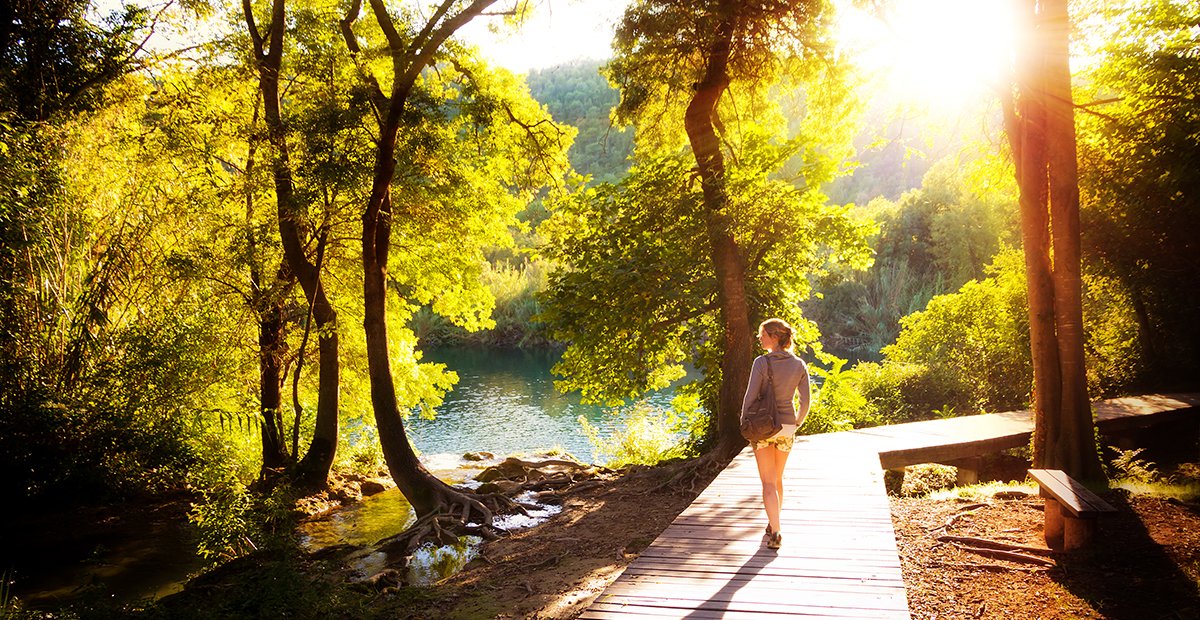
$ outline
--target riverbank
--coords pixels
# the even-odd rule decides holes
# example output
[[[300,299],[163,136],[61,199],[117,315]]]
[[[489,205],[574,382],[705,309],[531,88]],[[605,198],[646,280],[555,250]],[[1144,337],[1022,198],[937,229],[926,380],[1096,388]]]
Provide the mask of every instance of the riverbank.
[[[359,581],[345,561],[362,549],[347,546],[333,547],[309,555],[296,548],[265,550],[234,561],[190,582],[184,591],[141,609],[138,617],[178,619],[268,617],[323,618],[567,618],[577,615],[694,499],[697,492],[677,493],[662,488],[672,471],[653,467],[560,491],[562,510],[541,524],[482,544],[476,557],[464,570],[432,586],[401,586],[385,572],[374,579]]]

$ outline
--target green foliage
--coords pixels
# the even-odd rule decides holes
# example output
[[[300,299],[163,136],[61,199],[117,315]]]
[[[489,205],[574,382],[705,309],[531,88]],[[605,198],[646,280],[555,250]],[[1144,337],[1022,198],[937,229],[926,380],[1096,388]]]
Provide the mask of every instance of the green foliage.
[[[992,481],[980,484],[953,487],[945,489],[931,491],[927,496],[928,499],[936,501],[947,501],[951,500],[977,502],[991,502],[997,493],[1006,492],[1016,492],[1034,496],[1038,491],[1036,485],[1016,482],[1008,482]]]
[[[516,264],[506,262],[496,263],[488,262],[480,276],[496,302],[491,315],[494,324],[493,328],[470,331],[456,325],[425,307],[416,311],[408,323],[423,347],[462,346],[476,346],[494,348],[528,348],[549,346],[550,342],[542,326],[536,319],[540,306],[536,297],[547,285],[545,261],[534,260]]]
[[[1114,454],[1110,464],[1116,473],[1117,478],[1143,483],[1152,483],[1160,480],[1161,476],[1155,463],[1138,458],[1145,448],[1122,450],[1116,447],[1108,446]]]
[[[1075,97],[1085,112],[1078,115],[1082,239],[1085,270],[1109,294],[1127,304],[1123,313],[1114,306],[1104,319],[1090,321],[1090,328],[1116,323],[1137,325],[1137,357],[1125,362],[1139,371],[1134,377],[1120,372],[1116,360],[1132,350],[1132,330],[1122,329],[1125,335],[1103,334],[1103,342],[1110,347],[1099,382],[1107,392],[1151,385],[1159,389],[1195,386],[1200,357],[1199,287],[1180,284],[1200,281],[1200,262],[1196,261],[1200,232],[1200,174],[1195,155],[1200,147],[1200,62],[1196,52],[1199,41],[1200,5],[1180,0],[1088,1],[1078,10],[1081,54],[1093,59],[1075,82],[1082,85]]]
[[[203,432],[202,420],[210,416],[215,403],[230,402],[225,387],[212,381],[227,372],[229,361],[214,346],[214,317],[200,313],[151,318],[107,335],[91,359],[92,365],[70,393],[60,394],[57,402],[39,394],[28,394],[5,407],[0,422],[0,453],[6,469],[17,474],[6,478],[7,491],[18,497],[47,500],[69,498],[75,501],[128,497],[178,488],[186,473],[205,457],[191,440]]]
[[[808,365],[810,372],[818,380],[819,387],[815,389],[809,413],[800,431],[805,434],[816,434],[841,431],[877,425],[882,422],[878,415],[876,407],[869,403],[861,391],[859,374],[854,370],[845,368],[846,360],[833,358],[830,368],[825,369],[815,364]]]
[[[612,126],[609,115],[619,100],[619,93],[601,75],[599,61],[576,61],[540,70],[533,70],[526,77],[532,96],[546,106],[555,121],[578,128],[579,132],[569,152],[571,166],[577,173],[590,177],[594,182],[615,183],[629,168],[629,159],[633,149],[633,131]]]
[[[548,242],[544,252],[558,267],[551,273],[540,319],[551,326],[552,337],[570,344],[555,372],[564,375],[563,389],[580,389],[588,400],[612,402],[663,387],[683,374],[681,363],[688,361],[715,370],[715,338],[716,282],[697,188],[688,188],[689,156],[664,156],[636,165],[620,184],[581,188],[554,201],[552,216],[541,229]],[[801,328],[800,343],[816,339],[810,324],[796,314],[796,302],[808,294],[807,275],[834,261],[861,265],[866,259],[863,241],[870,227],[850,217],[845,209],[824,206],[821,194],[769,178],[772,168],[788,160],[801,146],[794,142],[771,142],[758,132],[749,132],[740,161],[729,168],[729,189],[736,234],[746,256],[756,257],[747,273],[747,286],[757,314],[784,316]],[[719,380],[710,369],[706,374],[706,389],[713,389]]]
[[[957,479],[957,468],[938,464],[922,464],[905,468],[904,480],[900,490],[900,495],[909,497],[924,496],[936,491],[946,489],[954,486]]]
[[[882,363],[861,363],[854,366],[863,395],[886,423],[900,423],[929,418],[931,414],[955,399],[951,387],[931,372],[927,364],[892,362]]]
[[[97,22],[89,19],[88,13],[94,3],[87,0],[43,0],[36,2],[14,2],[3,14],[4,25],[0,30],[0,110],[13,112],[26,121],[46,121],[60,113],[70,114],[93,109],[102,104],[105,85],[134,68],[134,52],[138,51],[138,41],[147,24],[148,12],[131,4]]]
[[[193,526],[198,554],[214,565],[264,549],[286,548],[291,544],[295,527],[294,492],[289,486],[281,485],[264,492],[250,488],[259,471],[260,456],[233,441],[238,435],[231,429],[223,427],[219,429],[211,429],[196,441],[198,450],[208,458],[187,472],[187,484],[200,495],[188,511],[188,520]],[[256,432],[243,437],[252,441],[258,440]]]
[[[1122,394],[1132,387],[1152,382],[1153,368],[1147,363],[1144,336],[1140,331],[1135,301],[1119,279],[1101,275],[1085,274],[1083,278],[1084,296],[1084,325],[1087,337],[1085,348],[1089,394],[1096,396]]]
[[[953,290],[970,280],[985,277],[985,266],[1001,248],[1017,243],[1016,192],[1009,170],[999,167],[996,156],[987,156],[965,149],[957,155],[944,158],[933,165],[925,175],[921,189],[905,192],[896,203],[879,197],[857,211],[880,223],[880,232],[871,242],[876,255],[872,268],[862,273],[836,269],[818,282],[822,298],[805,303],[805,312],[823,328],[825,346],[831,353],[879,362],[881,349],[899,336],[901,318],[924,308],[932,297]]]
[[[1020,408],[1028,401],[1032,375],[1030,367],[1023,259],[1019,252],[1009,251],[998,255],[988,270],[991,276],[984,280],[968,282],[956,293],[935,297],[924,310],[905,317],[902,321],[902,330],[896,342],[883,350],[885,366],[894,363],[923,365],[933,380],[946,386],[948,399],[933,408],[938,410],[947,405],[964,414],[988,411],[1003,411]]]
[[[678,430],[682,425],[681,418],[673,409],[661,410],[641,401],[619,414],[625,426],[624,430],[617,430],[607,437],[601,436],[599,429],[588,422],[584,415],[578,418],[583,431],[594,448],[596,454],[608,468],[620,468],[630,465],[654,465],[666,460],[690,455],[686,449],[686,436],[681,436]]]

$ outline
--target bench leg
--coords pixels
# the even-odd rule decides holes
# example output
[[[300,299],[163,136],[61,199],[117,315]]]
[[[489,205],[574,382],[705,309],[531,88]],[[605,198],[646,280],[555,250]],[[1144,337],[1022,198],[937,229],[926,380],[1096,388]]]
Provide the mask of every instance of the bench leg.
[[[1045,501],[1045,539],[1048,547],[1055,550],[1073,550],[1086,546],[1090,541],[1095,531],[1095,520],[1090,518],[1076,518],[1063,509],[1057,500],[1047,497]]]
[[[1057,550],[1063,549],[1064,543],[1064,522],[1063,511],[1058,501],[1046,496],[1044,508],[1045,512],[1044,536],[1048,547]]]
[[[1063,539],[1064,549],[1068,551],[1080,548],[1086,546],[1092,538],[1095,528],[1095,520],[1090,518],[1077,518],[1070,515],[1063,515],[1064,529],[1064,537]]]

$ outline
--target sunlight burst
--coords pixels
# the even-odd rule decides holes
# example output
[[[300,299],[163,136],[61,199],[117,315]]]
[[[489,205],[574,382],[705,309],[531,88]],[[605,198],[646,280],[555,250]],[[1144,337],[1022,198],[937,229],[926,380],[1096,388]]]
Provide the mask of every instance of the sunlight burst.
[[[841,52],[851,55],[860,66],[880,81],[888,93],[898,98],[926,104],[933,108],[956,108],[988,91],[999,83],[1010,60],[1015,27],[1010,2],[1003,0],[896,0],[888,3],[876,14],[851,7],[848,1],[840,3],[838,36]]]

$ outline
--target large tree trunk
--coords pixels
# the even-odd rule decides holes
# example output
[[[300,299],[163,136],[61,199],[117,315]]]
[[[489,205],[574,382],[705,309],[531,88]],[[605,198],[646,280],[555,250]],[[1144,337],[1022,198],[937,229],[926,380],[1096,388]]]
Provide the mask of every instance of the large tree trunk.
[[[1104,478],[1095,446],[1093,422],[1086,387],[1082,307],[1078,177],[1068,52],[1068,18],[1065,0],[1022,3],[1020,19],[1028,38],[1019,45],[1015,90],[1003,101],[1007,134],[1012,148],[1020,194],[1021,224],[1028,287],[1035,416],[1034,466],[1061,469],[1082,480],[1100,480]]]
[[[280,291],[286,288],[290,275],[282,264],[276,273],[277,287],[264,286],[261,266],[258,261],[259,243],[257,234],[252,228],[255,209],[255,200],[249,181],[247,181],[244,195],[247,227],[251,227],[248,238],[250,261],[251,299],[250,304],[257,318],[259,330],[258,344],[259,360],[259,406],[262,452],[259,482],[271,486],[288,462],[288,456],[283,438],[279,407],[282,402],[282,370],[281,355],[285,345],[282,295]],[[246,178],[250,177],[257,163],[257,141],[252,138],[249,142],[246,167]],[[257,123],[259,110],[256,105],[253,122]]]
[[[336,313],[327,297],[322,283],[320,267],[311,262],[305,252],[302,236],[306,233],[300,206],[296,201],[288,144],[280,108],[279,82],[285,26],[285,0],[273,0],[269,46],[264,54],[264,41],[255,27],[249,0],[243,0],[243,8],[254,48],[269,140],[273,148],[273,173],[280,235],[286,261],[291,272],[299,281],[317,326],[319,356],[318,369],[318,402],[313,437],[309,448],[297,470],[297,482],[302,486],[316,487],[325,486],[333,461],[338,440],[340,383],[339,344]]]
[[[399,35],[381,0],[370,0],[372,11],[388,39],[393,58],[394,79],[390,96],[384,96],[373,82],[373,100],[379,115],[379,134],[370,196],[362,217],[362,247],[364,299],[364,323],[372,404],[382,449],[389,471],[401,492],[413,507],[419,518],[448,513],[456,516],[463,524],[476,519],[490,526],[492,512],[479,501],[450,487],[429,473],[420,462],[408,440],[397,400],[390,365],[386,317],[387,267],[393,214],[390,192],[396,165],[396,144],[402,113],[408,97],[422,70],[432,62],[433,54],[456,30],[481,13],[497,0],[476,0],[457,14],[447,17],[451,2],[443,3],[410,47]],[[350,50],[359,54],[358,42],[352,30],[361,6],[361,0],[355,0],[342,24],[343,36]]]
[[[728,64],[734,27],[733,8],[724,7],[725,15],[714,34],[714,42],[708,53],[706,72],[686,110],[685,127],[700,175],[706,224],[710,247],[710,254],[718,285],[718,301],[724,332],[724,349],[721,364],[721,383],[716,413],[717,439],[716,452],[722,456],[732,457],[746,445],[739,431],[739,419],[743,393],[748,383],[753,355],[753,338],[745,289],[745,261],[732,233],[732,223],[729,216],[724,160],[717,134],[717,104],[729,85]]]
[[[1061,469],[1085,480],[1104,480],[1104,475],[1097,451],[1092,410],[1087,391],[1082,310],[1081,250],[1077,154],[1069,55],[1070,25],[1067,0],[1042,0],[1041,26],[1046,32],[1046,115],[1050,205],[1053,237],[1055,316],[1062,387],[1059,425],[1050,426],[1046,435],[1047,452],[1043,467]]]

